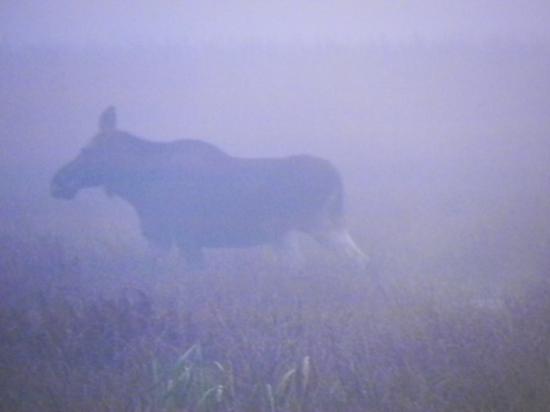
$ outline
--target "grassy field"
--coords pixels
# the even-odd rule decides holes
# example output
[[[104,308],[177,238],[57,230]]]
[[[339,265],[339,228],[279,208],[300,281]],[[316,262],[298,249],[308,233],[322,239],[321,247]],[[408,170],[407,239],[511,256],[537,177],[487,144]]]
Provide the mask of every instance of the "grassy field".
[[[179,261],[169,260],[152,265],[145,254],[114,252],[85,260],[66,252],[62,244],[52,239],[19,242],[3,237],[1,267],[3,288],[0,312],[2,330],[0,346],[1,376],[0,411],[447,411],[545,411],[549,403],[550,287],[545,279],[525,276],[514,292],[499,298],[483,298],[457,278],[433,280],[426,277],[377,273],[376,266],[361,274],[328,259],[291,272],[272,263],[259,251],[212,257],[211,268],[203,273],[187,273]]]
[[[550,54],[546,48],[488,46],[484,48],[412,45],[400,47],[283,49],[251,46],[237,49],[81,50],[0,50],[0,319],[0,411],[187,411],[276,412],[457,411],[547,411],[550,404],[550,258],[550,156],[548,107]],[[48,195],[48,182],[54,170],[73,156],[93,134],[98,112],[111,103],[118,104],[122,128],[159,139],[171,136],[204,138],[242,157],[308,152],[329,158],[339,167],[346,183],[350,231],[372,258],[372,265],[362,273],[302,238],[308,263],[293,270],[276,261],[266,249],[208,251],[206,271],[191,273],[174,253],[155,262],[138,233],[136,217],[129,206],[96,190],[82,193],[72,202],[54,201]]]

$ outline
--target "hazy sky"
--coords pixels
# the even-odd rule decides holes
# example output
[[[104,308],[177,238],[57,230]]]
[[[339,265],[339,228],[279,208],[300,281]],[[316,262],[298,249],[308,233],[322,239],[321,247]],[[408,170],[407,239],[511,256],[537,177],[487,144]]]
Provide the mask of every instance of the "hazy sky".
[[[496,38],[526,41],[550,41],[550,0],[426,0],[422,1],[386,0],[279,0],[275,1],[241,0],[120,0],[116,1],[98,0],[91,1],[73,0],[0,0],[0,39],[12,43],[97,43],[101,44],[202,42],[241,42],[245,41],[302,42],[330,41],[334,42],[389,41],[464,39],[468,41],[483,41]]]

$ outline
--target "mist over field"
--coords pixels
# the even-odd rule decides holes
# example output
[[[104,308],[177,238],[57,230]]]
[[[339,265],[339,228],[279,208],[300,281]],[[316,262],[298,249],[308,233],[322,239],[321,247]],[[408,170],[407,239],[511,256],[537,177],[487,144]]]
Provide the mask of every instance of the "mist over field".
[[[447,10],[432,1],[399,10],[373,2],[370,8],[351,1],[293,10],[289,4],[267,2],[265,8],[232,1],[232,7],[206,2],[163,3],[153,8],[139,1],[131,13],[104,2],[80,8],[59,0],[50,6],[17,3],[2,6],[0,44],[0,281],[0,410],[165,411],[544,411],[549,402],[550,288],[548,277],[550,237],[550,42],[543,18],[549,11],[542,1],[518,11],[509,3],[483,2]],[[344,184],[346,221],[351,235],[372,260],[363,271],[304,236],[298,238],[305,260],[299,267],[279,261],[269,246],[206,250],[207,269],[192,272],[175,250],[156,259],[141,234],[137,215],[129,204],[101,189],[82,190],[71,202],[50,196],[50,179],[59,168],[74,158],[98,131],[98,116],[109,104],[117,107],[119,129],[156,142],[187,138],[206,140],[234,156],[252,158],[310,154],[330,160],[340,171]]]

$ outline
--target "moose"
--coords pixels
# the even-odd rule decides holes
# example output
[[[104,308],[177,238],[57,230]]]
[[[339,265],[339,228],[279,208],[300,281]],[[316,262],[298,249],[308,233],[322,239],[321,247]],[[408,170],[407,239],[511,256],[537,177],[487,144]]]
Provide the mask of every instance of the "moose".
[[[190,267],[198,268],[204,265],[203,249],[246,247],[268,244],[275,246],[289,244],[292,233],[299,232],[307,234],[338,254],[361,265],[367,263],[367,258],[350,236],[345,224],[343,202],[343,185],[339,173],[328,160],[308,155],[299,155],[277,158],[245,158],[232,156],[211,144],[200,140],[184,139],[167,142],[153,142],[118,129],[115,107],[110,106],[100,115],[98,132],[76,158],[59,169],[52,179],[50,188],[52,196],[62,199],[72,199],[82,189],[101,186],[108,194],[118,196],[132,205],[139,219],[143,236],[155,249],[168,249],[175,246],[181,251]]]

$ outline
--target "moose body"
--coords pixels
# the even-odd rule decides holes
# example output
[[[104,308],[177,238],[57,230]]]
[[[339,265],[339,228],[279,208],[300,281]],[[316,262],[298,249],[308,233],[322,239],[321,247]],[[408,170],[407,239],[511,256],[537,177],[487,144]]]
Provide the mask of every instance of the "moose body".
[[[139,218],[143,235],[156,248],[167,249],[176,244],[193,266],[202,264],[202,248],[245,247],[263,244],[284,244],[291,232],[296,231],[307,233],[321,242],[358,261],[364,262],[366,258],[352,240],[345,228],[343,214],[343,190],[339,173],[328,161],[316,157],[303,155],[280,158],[240,158],[229,155],[209,143],[188,139],[162,143],[147,141],[117,129],[115,111],[111,106],[100,116],[100,131],[77,157],[59,170],[51,181],[51,194],[59,198],[72,199],[81,188],[102,186],[108,194],[120,196],[133,206]]]

